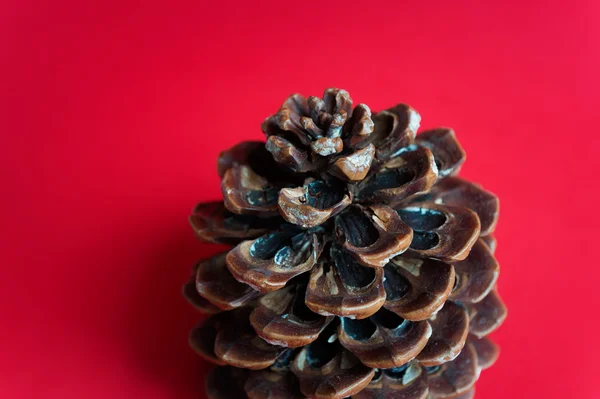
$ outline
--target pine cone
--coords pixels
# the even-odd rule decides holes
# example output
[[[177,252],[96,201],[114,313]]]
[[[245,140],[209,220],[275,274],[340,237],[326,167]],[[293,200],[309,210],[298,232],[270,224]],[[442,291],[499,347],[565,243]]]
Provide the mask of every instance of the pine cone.
[[[466,157],[452,130],[443,127],[416,134],[420,123],[420,114],[404,103],[373,115],[364,103],[354,107],[347,91],[328,88],[322,99],[295,94],[287,99],[277,114],[268,117],[262,127],[268,141],[241,143],[219,155],[218,165],[224,201],[197,205],[189,219],[199,239],[233,246],[229,251],[195,265],[193,278],[184,286],[184,295],[199,309],[212,315],[189,335],[192,347],[204,358],[220,366],[208,377],[207,390],[209,398],[249,398],[253,399],[314,398],[324,399],[349,398],[472,398],[480,371],[494,364],[499,349],[485,337],[502,323],[507,312],[495,288],[500,268],[493,255],[496,243],[492,235],[498,216],[498,198],[478,186],[456,176]]]

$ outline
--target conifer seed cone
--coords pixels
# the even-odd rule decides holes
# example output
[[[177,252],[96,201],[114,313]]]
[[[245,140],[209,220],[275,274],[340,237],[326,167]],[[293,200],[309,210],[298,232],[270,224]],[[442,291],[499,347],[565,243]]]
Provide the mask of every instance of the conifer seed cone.
[[[499,199],[478,185],[457,176],[466,156],[452,129],[438,128],[417,133],[422,118],[412,107],[402,103],[374,114],[366,104],[354,105],[347,91],[330,87],[321,98],[294,94],[261,126],[267,141],[246,141],[222,152],[217,161],[224,201],[198,204],[189,219],[195,234],[202,240],[231,246],[228,251],[198,263],[183,291],[191,304],[210,316],[190,333],[190,344],[203,358],[219,366],[207,377],[206,390],[209,398],[283,399],[288,398],[426,399],[473,398],[479,373],[496,362],[499,348],[486,336],[499,327],[507,313],[496,287],[500,268],[494,256],[496,244],[493,234],[498,217]]]

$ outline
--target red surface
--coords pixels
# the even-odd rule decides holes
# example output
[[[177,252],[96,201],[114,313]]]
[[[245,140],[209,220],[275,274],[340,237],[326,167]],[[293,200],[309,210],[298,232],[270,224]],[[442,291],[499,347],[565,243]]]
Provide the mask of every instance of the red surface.
[[[498,194],[502,202],[498,256],[502,269],[499,288],[510,310],[508,320],[495,336],[503,351],[497,366],[485,372],[478,386],[478,398],[598,398],[598,322],[600,270],[597,259],[599,136],[596,121],[599,89],[600,7],[598,1],[466,2],[370,2],[260,3],[114,1],[17,1],[0,5],[0,171],[2,221],[1,258],[0,398],[199,398],[206,366],[186,347],[187,332],[200,318],[181,298],[180,289],[194,261],[216,250],[195,240],[185,218],[196,201],[220,197],[215,161],[219,150],[240,140],[261,138],[260,124],[292,91],[319,95],[328,85],[348,88],[356,102],[366,102],[375,110],[403,101],[412,104],[423,115],[423,126],[452,125],[470,156],[463,173]]]

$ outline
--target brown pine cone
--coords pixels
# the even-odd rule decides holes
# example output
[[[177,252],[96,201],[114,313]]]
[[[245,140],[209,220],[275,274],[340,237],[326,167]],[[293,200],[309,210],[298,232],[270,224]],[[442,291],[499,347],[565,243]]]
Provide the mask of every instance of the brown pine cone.
[[[420,121],[419,113],[404,103],[373,115],[365,104],[354,106],[347,91],[328,88],[322,99],[295,94],[287,99],[277,114],[268,117],[262,126],[268,141],[241,143],[219,155],[218,165],[224,201],[197,205],[189,220],[199,239],[234,246],[229,251],[196,264],[193,277],[184,287],[184,295],[199,309],[212,315],[189,335],[192,347],[204,358],[220,366],[208,377],[207,390],[209,398],[237,397],[254,399],[305,398],[333,399],[351,397],[361,399],[472,398],[480,371],[493,365],[499,349],[485,337],[506,318],[506,309],[495,288],[500,268],[493,254],[496,244],[492,235],[498,216],[498,198],[478,186],[456,176],[466,157],[452,130],[443,127],[416,134]]]

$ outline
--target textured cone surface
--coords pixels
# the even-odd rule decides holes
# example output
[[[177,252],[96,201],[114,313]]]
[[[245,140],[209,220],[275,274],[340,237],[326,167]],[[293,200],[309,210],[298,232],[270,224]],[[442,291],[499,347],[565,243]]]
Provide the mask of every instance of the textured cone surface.
[[[286,398],[428,399],[473,398],[480,373],[496,361],[500,349],[486,336],[500,326],[507,312],[496,288],[500,268],[494,256],[496,241],[493,234],[498,218],[499,200],[479,185],[457,177],[466,157],[453,129],[439,128],[418,133],[421,117],[411,106],[400,104],[376,113],[364,104],[354,104],[348,92],[331,87],[320,97],[291,96],[261,125],[267,141],[246,141],[222,152],[217,162],[224,201],[198,204],[188,220],[199,239],[231,246],[228,251],[197,263],[182,292],[198,310],[211,315],[190,333],[190,345],[200,356],[218,366],[207,378],[206,388],[209,398],[281,399]]]

